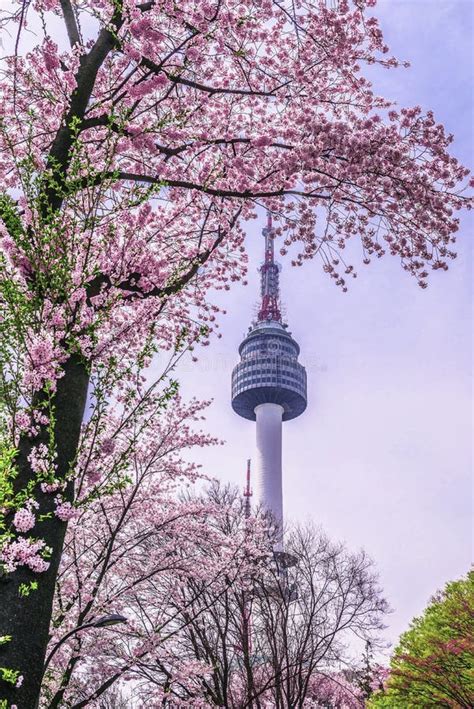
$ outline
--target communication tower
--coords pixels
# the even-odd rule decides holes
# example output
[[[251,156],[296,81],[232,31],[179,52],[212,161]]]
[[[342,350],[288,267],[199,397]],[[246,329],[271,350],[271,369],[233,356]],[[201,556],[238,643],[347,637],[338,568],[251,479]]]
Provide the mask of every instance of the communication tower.
[[[240,361],[232,372],[232,407],[237,414],[256,423],[257,463],[256,486],[257,500],[272,516],[281,531],[275,551],[283,552],[282,526],[283,522],[282,475],[282,422],[295,418],[303,413],[307,404],[307,382],[305,368],[298,362],[299,346],[282,320],[279,292],[279,268],[274,259],[274,233],[271,216],[267,214],[267,226],[262,231],[265,241],[265,260],[260,268],[261,284],[261,300],[257,319],[250,327],[239,348]]]

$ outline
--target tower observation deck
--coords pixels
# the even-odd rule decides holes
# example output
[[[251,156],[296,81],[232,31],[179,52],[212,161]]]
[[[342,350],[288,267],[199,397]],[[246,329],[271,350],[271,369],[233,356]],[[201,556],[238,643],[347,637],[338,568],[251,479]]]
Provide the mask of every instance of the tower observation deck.
[[[283,521],[282,479],[282,422],[295,418],[304,412],[307,404],[307,386],[305,369],[298,361],[300,348],[282,320],[279,297],[279,268],[274,259],[274,233],[270,214],[267,216],[267,224],[262,233],[265,239],[265,259],[260,269],[261,281],[261,301],[257,321],[253,323],[239,348],[240,360],[232,372],[232,407],[237,414],[249,420],[256,421],[257,453],[257,492],[258,500],[280,525]]]

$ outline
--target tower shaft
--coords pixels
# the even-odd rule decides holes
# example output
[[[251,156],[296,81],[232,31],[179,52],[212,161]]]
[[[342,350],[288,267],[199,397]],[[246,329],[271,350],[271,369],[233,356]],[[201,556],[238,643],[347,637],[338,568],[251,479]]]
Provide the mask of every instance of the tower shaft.
[[[282,419],[284,410],[281,405],[273,403],[264,403],[255,407],[256,419],[257,471],[257,491],[258,501],[266,511],[270,512],[278,527],[278,538],[275,547],[275,551],[281,551],[283,538],[282,534],[283,512],[282,471]]]

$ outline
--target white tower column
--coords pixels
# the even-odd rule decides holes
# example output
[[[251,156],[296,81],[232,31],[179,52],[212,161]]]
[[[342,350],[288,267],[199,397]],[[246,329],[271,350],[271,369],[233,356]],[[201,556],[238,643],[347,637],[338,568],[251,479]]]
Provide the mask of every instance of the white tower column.
[[[257,482],[256,489],[258,502],[268,511],[272,514],[275,520],[281,526],[283,522],[282,475],[282,418],[284,410],[281,405],[272,403],[266,403],[255,406],[256,422],[257,466]],[[282,537],[277,547],[282,546]]]

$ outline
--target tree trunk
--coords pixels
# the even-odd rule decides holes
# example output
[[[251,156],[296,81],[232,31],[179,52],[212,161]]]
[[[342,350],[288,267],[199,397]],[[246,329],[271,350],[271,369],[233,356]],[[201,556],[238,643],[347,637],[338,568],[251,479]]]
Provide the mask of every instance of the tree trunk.
[[[43,493],[37,485],[34,496],[39,505],[37,517],[51,513],[51,517],[36,524],[29,534],[45,541],[52,550],[48,571],[38,574],[23,566],[0,580],[0,635],[11,635],[13,640],[0,646],[0,666],[19,671],[24,679],[19,689],[0,679],[0,699],[7,700],[7,706],[15,705],[20,709],[34,709],[39,696],[44,662],[49,636],[49,630],[55,586],[67,525],[54,515],[54,493]],[[57,451],[57,479],[65,479],[76,456],[86,399],[89,377],[85,364],[78,355],[72,355],[64,365],[64,375],[57,383],[57,390],[54,397],[55,423],[55,440]],[[18,475],[15,484],[21,489],[34,475],[27,459],[33,446],[45,439],[46,431],[42,430],[36,439],[24,438],[20,440],[17,462]],[[20,584],[28,585],[33,581],[38,582],[38,588],[27,595],[20,595]],[[74,482],[69,481],[63,495],[66,500],[74,501]]]

